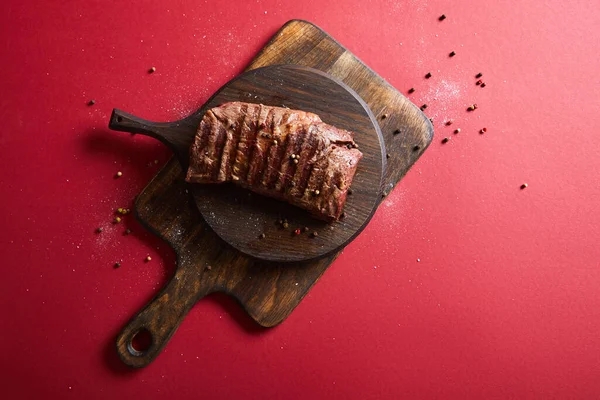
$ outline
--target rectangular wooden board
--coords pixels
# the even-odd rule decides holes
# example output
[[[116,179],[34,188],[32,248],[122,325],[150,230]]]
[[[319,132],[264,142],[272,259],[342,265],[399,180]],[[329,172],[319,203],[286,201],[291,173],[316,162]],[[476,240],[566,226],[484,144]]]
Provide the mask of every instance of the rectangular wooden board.
[[[257,261],[241,254],[222,241],[206,224],[196,208],[183,180],[184,173],[174,157],[157,175],[136,199],[136,213],[143,224],[170,244],[177,254],[178,267],[172,280],[152,302],[172,311],[174,323],[178,325],[192,305],[208,293],[219,291],[232,295],[258,324],[269,327],[279,324],[289,315],[337,257],[337,253],[316,261],[293,264],[275,264]],[[388,194],[421,155],[433,138],[433,127],[425,115],[406,98],[326,33],[307,21],[293,20],[284,25],[245,70],[276,64],[295,64],[319,69],[343,81],[362,97],[379,121],[389,158],[383,184],[384,194]]]

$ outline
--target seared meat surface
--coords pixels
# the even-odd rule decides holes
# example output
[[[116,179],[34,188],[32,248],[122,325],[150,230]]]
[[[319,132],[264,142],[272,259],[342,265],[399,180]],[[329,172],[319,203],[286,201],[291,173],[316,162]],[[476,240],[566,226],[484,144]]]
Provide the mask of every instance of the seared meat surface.
[[[263,195],[285,201],[309,211],[317,218],[330,221],[339,219],[345,203],[348,189],[351,183],[362,155],[353,140],[352,132],[323,123],[318,115],[302,111],[251,103],[231,102],[208,110],[201,121],[193,144],[190,149],[190,162],[186,180],[193,183],[214,183],[231,182]]]

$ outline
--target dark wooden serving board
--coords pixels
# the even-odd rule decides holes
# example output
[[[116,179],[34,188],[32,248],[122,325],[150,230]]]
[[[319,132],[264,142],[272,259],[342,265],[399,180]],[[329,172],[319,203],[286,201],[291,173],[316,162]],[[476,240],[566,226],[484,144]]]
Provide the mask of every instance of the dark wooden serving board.
[[[136,216],[146,227],[169,243],[176,252],[178,266],[172,279],[146,307],[132,318],[117,338],[117,351],[123,362],[132,367],[145,367],[160,353],[187,313],[199,299],[212,292],[224,292],[232,295],[258,324],[269,328],[279,324],[290,314],[340,253],[336,252],[315,261],[284,263],[258,261],[239,252],[218,237],[204,221],[184,181],[184,172],[176,159],[172,159],[138,196],[135,206]],[[315,68],[336,77],[358,93],[368,106],[379,123],[388,156],[382,184],[383,196],[387,195],[426,149],[433,137],[433,128],[427,117],[412,103],[321,29],[305,21],[293,20],[284,25],[251,63],[247,70],[275,64],[293,64]],[[151,345],[145,351],[136,351],[131,344],[134,336],[141,331],[147,331],[151,337]]]
[[[257,194],[233,184],[190,184],[189,189],[204,220],[217,235],[231,246],[245,254],[261,260],[277,262],[304,261],[313,260],[340,250],[363,230],[381,201],[382,179],[386,164],[384,142],[378,123],[368,107],[358,94],[341,81],[319,70],[291,64],[279,64],[254,69],[244,72],[224,85],[198,110],[182,120],[157,123],[141,119],[117,109],[113,110],[109,124],[110,129],[147,135],[165,143],[174,153],[185,171],[189,165],[190,149],[201,121],[208,110],[230,102],[245,102],[313,112],[321,117],[323,121],[336,127],[352,131],[355,144],[361,148],[362,156],[351,184],[352,191],[344,205],[344,217],[337,221],[327,222],[317,219],[301,208]],[[296,167],[291,158],[293,142],[286,141],[276,144],[263,138],[263,145],[288,152],[280,166],[294,172]],[[318,201],[324,198],[313,194],[312,201]],[[227,125],[235,127],[239,122],[231,120]],[[300,162],[301,169],[311,167]],[[250,159],[257,153],[250,151]]]

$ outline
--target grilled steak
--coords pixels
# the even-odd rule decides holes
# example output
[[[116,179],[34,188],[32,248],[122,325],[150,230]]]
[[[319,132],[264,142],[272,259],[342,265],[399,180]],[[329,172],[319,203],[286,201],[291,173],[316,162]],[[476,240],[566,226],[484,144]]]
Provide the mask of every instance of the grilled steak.
[[[322,122],[318,115],[302,111],[251,103],[231,102],[208,110],[202,119],[190,151],[190,162],[186,180],[195,183],[213,183],[232,182],[260,194],[285,201],[309,211],[317,218],[330,221],[339,219],[345,203],[348,190],[362,155],[353,140],[353,133]]]

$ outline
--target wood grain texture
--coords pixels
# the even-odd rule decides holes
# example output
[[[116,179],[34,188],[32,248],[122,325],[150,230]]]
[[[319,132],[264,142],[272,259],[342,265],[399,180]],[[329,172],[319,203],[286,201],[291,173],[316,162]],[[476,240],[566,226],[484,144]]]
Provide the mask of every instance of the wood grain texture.
[[[171,245],[177,254],[178,268],[170,282],[145,308],[132,318],[117,338],[117,350],[124,363],[133,367],[145,367],[159,354],[192,306],[206,294],[219,291],[232,295],[258,324],[269,327],[279,324],[290,314],[339,254],[338,252],[311,262],[276,263],[256,260],[239,252],[218,237],[207,225],[194,203],[192,195],[186,192],[187,185],[183,183],[184,172],[177,160],[171,160],[138,196],[135,207],[136,215],[144,225]],[[305,21],[294,20],[285,24],[251,63],[247,70],[275,64],[293,64],[316,68],[338,78],[359,94],[377,118],[389,156],[383,180],[383,195],[388,194],[429,145],[433,137],[433,128],[429,120],[418,108],[321,29]],[[146,329],[151,333],[152,343],[145,352],[136,352],[131,347],[132,338],[140,329]]]

